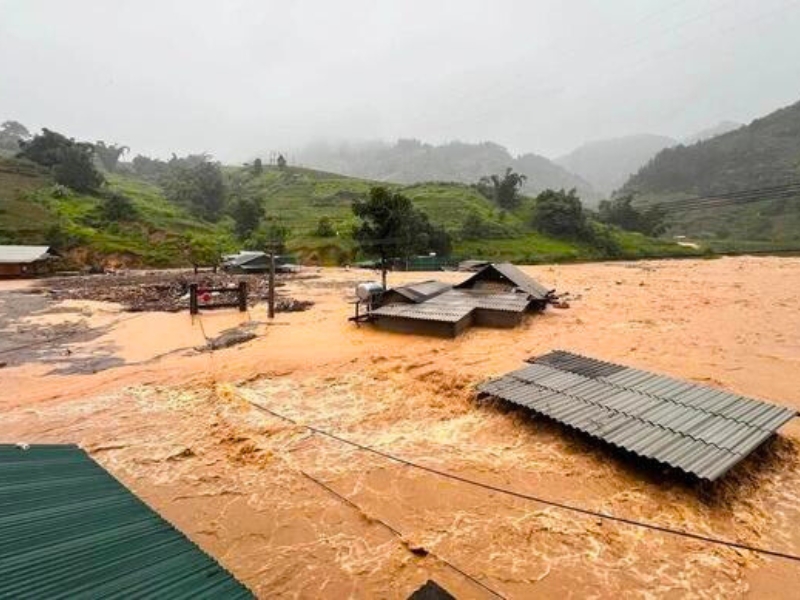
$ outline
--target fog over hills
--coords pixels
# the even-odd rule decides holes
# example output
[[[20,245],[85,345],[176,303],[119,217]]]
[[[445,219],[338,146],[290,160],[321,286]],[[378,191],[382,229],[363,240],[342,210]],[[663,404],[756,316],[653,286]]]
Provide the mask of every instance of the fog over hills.
[[[429,181],[444,181],[474,183],[482,176],[502,173],[509,167],[528,178],[523,192],[533,195],[544,189],[576,188],[580,196],[589,204],[598,200],[598,194],[587,181],[540,155],[528,153],[515,157],[504,147],[493,142],[467,143],[456,141],[440,145],[433,145],[413,139],[401,139],[394,143],[381,142],[319,143],[307,146],[296,154],[297,161],[305,166],[368,179],[401,183],[413,183]]]
[[[627,181],[628,177],[639,170],[643,165],[660,151],[677,143],[675,139],[665,136],[650,134],[640,134],[590,142],[555,160],[557,164],[587,180],[601,195],[609,195]]]
[[[712,127],[700,131],[683,139],[682,143],[685,145],[690,145],[695,143],[704,141],[737,129],[743,126],[743,124],[733,121],[725,120]]]

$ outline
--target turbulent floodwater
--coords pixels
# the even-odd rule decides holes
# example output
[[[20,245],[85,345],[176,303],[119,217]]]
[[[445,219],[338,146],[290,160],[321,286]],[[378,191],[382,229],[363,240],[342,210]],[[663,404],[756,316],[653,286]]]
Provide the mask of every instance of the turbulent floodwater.
[[[90,375],[44,375],[34,362],[2,371],[0,440],[76,442],[263,597],[402,597],[432,578],[461,598],[492,596],[447,563],[507,597],[685,597],[788,596],[800,569],[791,563],[579,515],[435,476],[309,432],[304,423],[429,467],[501,487],[636,519],[799,553],[800,429],[795,423],[716,485],[702,485],[618,453],[557,426],[499,406],[475,403],[471,386],[483,379],[518,367],[527,356],[562,348],[800,406],[800,259],[740,258],[709,261],[670,261],[529,268],[533,276],[573,296],[569,310],[551,310],[513,331],[473,329],[457,340],[438,340],[378,332],[348,324],[346,298],[360,273],[326,269],[319,278],[292,284],[291,295],[317,302],[310,312],[282,316],[253,343],[209,355],[169,351],[193,344],[200,326],[183,315],[147,315],[80,346],[87,353],[95,343],[133,364]],[[206,331],[228,327],[238,316],[212,316],[203,325]],[[258,404],[293,420],[294,424],[257,409]],[[457,281],[460,274],[434,274]],[[248,318],[263,320],[258,308]],[[404,273],[394,280],[421,278]]]

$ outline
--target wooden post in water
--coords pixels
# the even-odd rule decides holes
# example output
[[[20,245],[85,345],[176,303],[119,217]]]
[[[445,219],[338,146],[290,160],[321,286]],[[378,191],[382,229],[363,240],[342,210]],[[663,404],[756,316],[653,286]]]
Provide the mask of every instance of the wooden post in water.
[[[198,294],[198,283],[192,283],[189,285],[190,299],[189,297],[190,302],[189,306],[191,315],[196,315],[199,313]]]
[[[240,281],[238,288],[238,307],[240,312],[246,312],[247,308],[247,281]]]
[[[275,311],[275,254],[274,247],[271,246],[269,256],[270,260],[269,273],[268,302],[268,319],[274,319]]]

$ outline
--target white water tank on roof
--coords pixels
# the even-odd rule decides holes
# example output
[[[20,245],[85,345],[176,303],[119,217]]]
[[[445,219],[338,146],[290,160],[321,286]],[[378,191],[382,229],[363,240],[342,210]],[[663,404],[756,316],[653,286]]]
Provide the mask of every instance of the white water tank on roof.
[[[356,290],[356,294],[359,299],[363,301],[367,301],[384,292],[384,288],[379,282],[362,282],[357,285]]]

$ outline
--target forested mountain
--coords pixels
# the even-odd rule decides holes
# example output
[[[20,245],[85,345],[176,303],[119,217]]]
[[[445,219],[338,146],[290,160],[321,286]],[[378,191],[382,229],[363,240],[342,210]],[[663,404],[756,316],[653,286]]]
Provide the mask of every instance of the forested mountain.
[[[758,189],[800,181],[800,102],[774,112],[747,125],[711,139],[690,145],[681,145],[663,150],[625,184],[620,192],[637,194],[640,202],[668,202],[676,199]],[[800,196],[775,198],[764,192],[764,201],[729,208],[699,211],[676,215],[676,220],[685,233],[716,233],[722,236],[734,236],[739,238],[778,241],[800,239]]]
[[[782,183],[791,178],[800,179],[800,102],[753,121],[746,126],[702,142],[665,149],[627,181],[622,191],[650,194],[707,194],[749,189]]]
[[[402,139],[393,144],[377,142],[330,144],[320,143],[306,148],[298,154],[299,161],[307,166],[375,180],[402,183],[413,183],[429,181],[444,181],[474,183],[482,176],[504,172],[509,167],[527,177],[524,193],[534,194],[546,189],[576,188],[580,197],[589,204],[597,200],[597,193],[589,183],[546,158],[532,153],[514,157],[503,146],[490,142],[475,144],[455,142],[437,146],[412,139]]]
[[[721,122],[714,126],[700,131],[683,139],[682,142],[685,145],[689,145],[716,137],[737,129],[744,125],[741,123],[726,120]]]
[[[677,143],[677,141],[669,137],[651,134],[639,134],[610,139],[588,142],[569,153],[554,160],[557,164],[585,179],[600,193],[605,196],[609,195],[624,184],[631,175],[635,173],[660,151]]]

